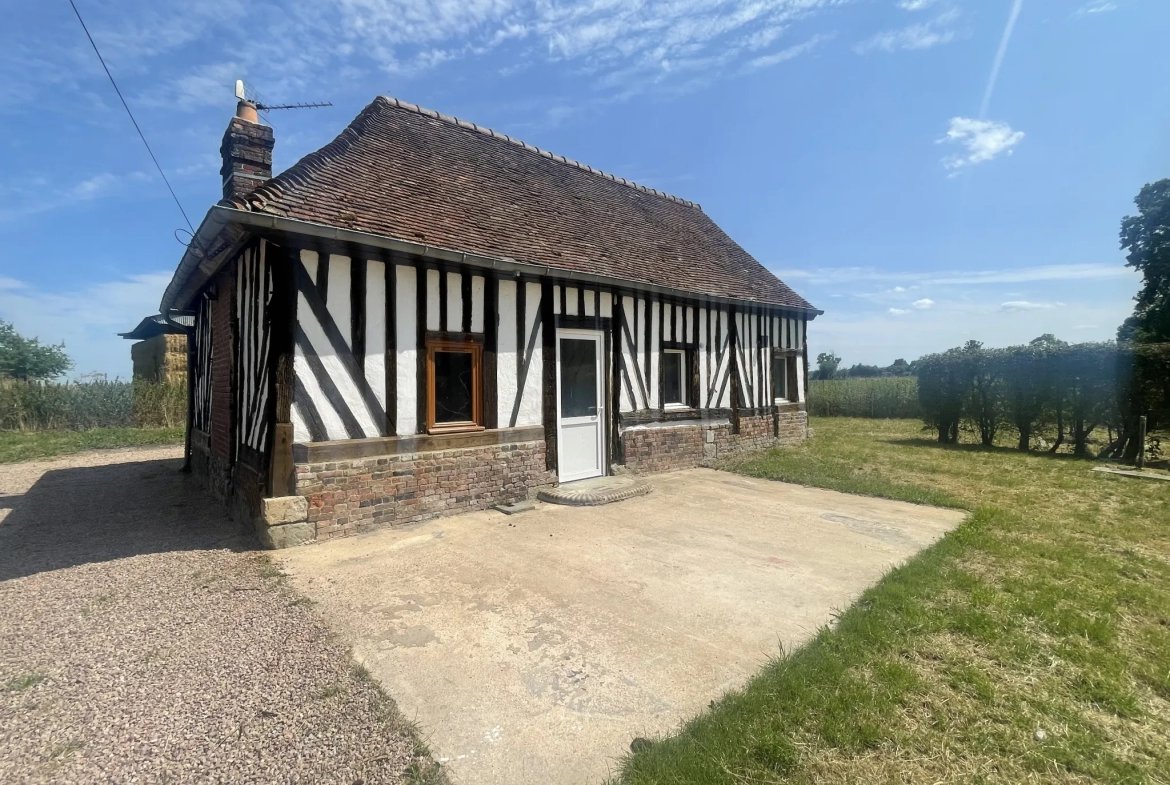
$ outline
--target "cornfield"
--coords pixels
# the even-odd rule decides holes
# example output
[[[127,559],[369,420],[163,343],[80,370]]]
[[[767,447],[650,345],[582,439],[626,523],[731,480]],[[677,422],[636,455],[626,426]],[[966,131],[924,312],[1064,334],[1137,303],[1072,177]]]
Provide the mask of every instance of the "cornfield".
[[[917,418],[921,416],[918,400],[917,379],[913,377],[879,377],[832,380],[811,380],[808,396],[809,411],[811,415],[825,417],[852,417],[882,419],[891,418]]]
[[[0,383],[0,430],[26,431],[79,430],[107,427],[181,427],[186,421],[186,389],[184,383],[101,381],[73,383],[29,383],[3,379]]]

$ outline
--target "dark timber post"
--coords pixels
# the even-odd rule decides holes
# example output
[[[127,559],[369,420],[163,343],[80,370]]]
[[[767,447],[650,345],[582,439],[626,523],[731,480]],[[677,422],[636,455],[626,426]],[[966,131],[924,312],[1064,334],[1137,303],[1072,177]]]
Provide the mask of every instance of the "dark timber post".
[[[498,399],[497,360],[498,338],[498,280],[494,272],[485,273],[483,318],[484,318],[483,401],[486,428],[492,429],[498,428]],[[464,287],[464,330],[470,330],[471,296],[471,288],[469,284]],[[465,280],[470,281],[471,275],[464,275]]]
[[[738,354],[739,348],[739,332],[737,320],[737,311],[734,304],[729,304],[728,308],[729,322],[729,335],[728,350],[730,354],[730,365],[729,372],[731,379],[731,431],[734,435],[739,433],[740,425],[739,420],[740,392]]]
[[[197,305],[194,320],[190,329],[186,330],[187,354],[186,396],[187,408],[183,472],[190,473],[192,469],[191,464],[191,442],[194,423],[194,398],[196,355],[196,347],[199,309]]]
[[[281,265],[275,258],[270,266],[273,279],[271,319],[270,374],[273,388],[269,397],[270,411],[266,414],[274,424],[269,465],[268,491],[270,496],[287,496],[295,494],[295,469],[292,449],[294,436],[291,418],[294,383],[294,332],[296,321],[296,288],[294,278],[300,256],[295,249],[288,249]]]
[[[554,312],[553,285],[550,280],[544,279],[541,284],[542,358],[542,403],[546,448],[546,470],[556,471],[558,466],[557,444],[556,359],[556,322]]]

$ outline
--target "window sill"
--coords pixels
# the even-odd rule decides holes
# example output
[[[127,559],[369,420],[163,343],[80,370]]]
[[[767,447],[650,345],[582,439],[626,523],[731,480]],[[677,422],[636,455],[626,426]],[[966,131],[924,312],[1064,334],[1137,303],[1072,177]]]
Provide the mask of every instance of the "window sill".
[[[449,423],[437,424],[428,428],[427,433],[432,435],[464,433],[473,433],[485,430],[484,426],[469,422],[461,422],[459,423]]]
[[[686,410],[693,408],[688,405],[683,403],[668,403],[664,405],[664,410],[669,411]]]

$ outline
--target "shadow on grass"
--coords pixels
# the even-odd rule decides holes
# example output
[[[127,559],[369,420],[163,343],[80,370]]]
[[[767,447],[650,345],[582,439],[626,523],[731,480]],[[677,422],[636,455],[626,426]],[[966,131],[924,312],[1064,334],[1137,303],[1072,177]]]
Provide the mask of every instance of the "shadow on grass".
[[[924,438],[880,439],[887,444],[902,446],[923,447],[959,452],[999,454],[1018,456],[1022,455],[1060,460],[1098,462],[1093,456],[1078,456],[1067,452],[1053,453],[1046,450],[1041,451],[1031,450],[1024,452],[1015,447],[1000,445],[986,446],[981,444],[963,443],[940,443],[936,439]]]

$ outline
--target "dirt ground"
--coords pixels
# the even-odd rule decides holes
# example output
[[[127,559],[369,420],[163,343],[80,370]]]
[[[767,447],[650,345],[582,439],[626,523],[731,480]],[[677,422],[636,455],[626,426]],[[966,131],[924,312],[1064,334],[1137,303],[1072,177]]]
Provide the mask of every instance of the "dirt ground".
[[[59,460],[0,465],[0,783],[141,782],[267,782],[391,783],[426,780],[434,767],[395,708],[363,673],[268,559],[253,548],[195,481],[179,472],[181,449],[171,447],[84,453]]]
[[[575,508],[548,505],[511,517],[491,511],[438,520],[405,530],[388,530],[281,552],[276,556],[300,591],[317,601],[319,612],[353,644],[356,656],[428,733],[436,756],[459,784],[599,783],[635,737],[668,733],[729,689],[740,686],[770,658],[804,643],[890,568],[938,539],[962,520],[964,513],[743,477],[710,469],[652,476],[650,495],[603,507]]]

